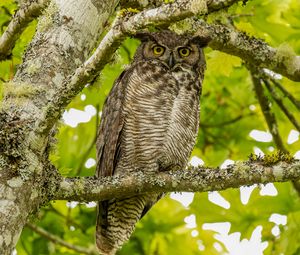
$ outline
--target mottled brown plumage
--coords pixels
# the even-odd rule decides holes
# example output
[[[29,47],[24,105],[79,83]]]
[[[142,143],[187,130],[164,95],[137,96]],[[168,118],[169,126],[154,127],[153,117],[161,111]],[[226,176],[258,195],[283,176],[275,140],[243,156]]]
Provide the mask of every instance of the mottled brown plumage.
[[[100,177],[132,172],[137,170],[155,172],[179,169],[184,169],[195,142],[199,123],[199,101],[201,90],[201,85],[205,68],[205,61],[202,48],[207,42],[198,37],[179,36],[169,31],[164,31],[157,33],[141,33],[136,36],[142,41],[136,52],[134,60],[129,68],[124,71],[116,81],[105,103],[97,140],[97,166],[96,175]],[[148,194],[122,199],[116,199],[100,202],[98,208],[96,235],[96,244],[102,254],[113,254],[128,240],[134,229],[136,223],[163,194]]]

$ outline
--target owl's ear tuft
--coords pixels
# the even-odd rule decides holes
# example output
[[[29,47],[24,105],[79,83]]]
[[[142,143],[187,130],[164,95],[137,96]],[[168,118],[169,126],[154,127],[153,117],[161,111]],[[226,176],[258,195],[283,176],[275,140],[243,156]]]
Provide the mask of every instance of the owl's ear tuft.
[[[140,31],[142,32],[138,32],[134,35],[131,37],[138,39],[143,42],[151,40],[155,40],[152,34],[148,32],[144,31]]]
[[[202,48],[206,47],[208,44],[212,39],[210,36],[196,35],[190,39],[189,42],[192,43],[196,44],[200,46]]]

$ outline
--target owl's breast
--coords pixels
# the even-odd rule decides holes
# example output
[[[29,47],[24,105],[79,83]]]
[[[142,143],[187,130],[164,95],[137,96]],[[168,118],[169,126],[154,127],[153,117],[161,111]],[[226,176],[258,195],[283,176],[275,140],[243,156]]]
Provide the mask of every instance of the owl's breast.
[[[145,62],[137,65],[128,79],[126,94],[124,105],[125,125],[122,140],[122,147],[124,163],[129,162],[134,165],[134,168],[143,168],[148,167],[154,169],[168,169],[176,167],[184,167],[194,145],[198,128],[199,112],[199,96],[200,84],[196,82],[195,75],[182,71],[174,73],[160,66]]]
[[[172,73],[178,84],[179,89],[176,98],[174,99],[172,108],[170,114],[167,135],[166,141],[164,144],[165,155],[162,161],[167,169],[170,164],[172,169],[184,169],[195,143],[198,131],[199,121],[200,102],[201,84],[194,72],[190,70],[179,69],[179,70]]]

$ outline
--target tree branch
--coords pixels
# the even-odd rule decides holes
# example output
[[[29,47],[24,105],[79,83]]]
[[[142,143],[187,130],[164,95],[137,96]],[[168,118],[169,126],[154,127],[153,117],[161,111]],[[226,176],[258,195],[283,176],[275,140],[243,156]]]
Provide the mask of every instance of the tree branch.
[[[143,9],[147,7],[148,8],[154,8],[162,5],[165,1],[163,0],[140,1],[138,1],[140,0],[121,0],[120,3],[121,8],[132,8]],[[209,0],[205,2],[207,2],[207,5],[209,12],[212,12],[229,7],[234,4],[238,2],[237,0]]]
[[[232,119],[228,120],[218,123],[201,123],[201,128],[208,128],[217,127],[221,127],[235,123],[244,118],[249,117],[255,114],[252,113],[249,113],[244,115],[242,114],[241,114]]]
[[[250,66],[250,70],[253,84],[255,92],[261,108],[261,110],[263,114],[267,124],[270,132],[272,135],[275,144],[278,149],[282,151],[287,152],[286,148],[285,148],[279,132],[276,118],[270,107],[270,105],[269,101],[264,92],[264,90],[261,83],[261,76],[260,71]]]
[[[87,231],[86,230],[83,226],[76,222],[76,220],[72,218],[68,218],[67,215],[66,215],[58,210],[50,203],[47,207],[46,207],[42,209],[46,212],[44,213],[52,213],[58,216],[59,216],[65,220],[67,225],[69,224],[74,226],[74,227],[78,228],[83,232]]]
[[[95,255],[99,254],[93,249],[91,249],[75,245],[67,242],[55,235],[54,235],[40,227],[36,226],[36,225],[31,223],[27,223],[26,226],[31,229],[35,232],[51,241],[52,242],[53,242],[60,245],[77,252],[81,254]]]
[[[221,25],[212,24],[212,25],[206,23],[202,20],[199,20],[194,23],[194,29],[197,29],[199,34],[206,36],[210,36],[212,40],[208,45],[213,49],[222,51],[229,54],[237,56],[257,67],[262,67],[267,68],[283,75],[294,81],[300,81],[300,56],[296,56],[292,51],[287,54],[286,49],[278,48],[276,49],[271,47],[266,43],[261,40],[254,37],[251,37],[244,32],[240,32],[231,28]]]
[[[264,79],[263,81],[265,85],[269,91],[272,97],[277,104],[289,120],[295,127],[300,133],[300,125],[294,116],[286,107],[283,103],[282,98],[281,98],[270,84],[269,81]]]
[[[38,0],[34,1],[25,1],[24,5],[16,12],[13,18],[9,24],[7,28],[0,38],[0,61],[7,59],[10,55],[12,50],[14,47],[17,40],[22,32],[24,31],[28,24],[30,22],[36,17],[40,15],[41,11],[45,8],[49,1],[50,0]]]
[[[237,188],[244,185],[251,185],[260,183],[283,182],[300,179],[300,161],[296,160],[289,162],[280,161],[271,166],[265,165],[264,161],[254,161],[240,162],[230,166],[225,169],[201,167],[197,167],[182,171],[162,172],[158,174],[146,174],[142,172],[137,172],[133,173],[129,176],[120,176],[108,177],[101,179],[96,179],[95,177],[69,178],[64,178],[58,182],[57,192],[51,197],[55,200],[95,201],[107,200],[113,198],[128,197],[147,192],[167,192],[176,191],[201,192],[222,190],[230,188]]]
[[[285,96],[295,105],[298,110],[300,110],[300,101],[298,100],[289,92],[277,81],[273,78],[268,75],[268,77],[276,87],[280,89],[284,95]]]

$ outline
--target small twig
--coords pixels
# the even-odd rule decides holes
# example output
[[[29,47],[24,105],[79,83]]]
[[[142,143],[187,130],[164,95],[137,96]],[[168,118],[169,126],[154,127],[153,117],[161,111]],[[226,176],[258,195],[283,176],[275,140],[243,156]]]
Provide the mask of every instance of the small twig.
[[[229,18],[233,19],[237,18],[246,17],[252,17],[255,15],[252,13],[240,13],[242,14],[237,14],[229,16]]]
[[[282,151],[287,152],[286,148],[284,147],[283,142],[279,133],[277,122],[276,118],[274,114],[271,110],[269,103],[269,101],[265,94],[261,83],[261,79],[259,71],[250,67],[250,70],[255,92],[261,108],[262,112],[267,123],[269,129],[272,135],[277,148]]]
[[[1,6],[1,8],[7,16],[11,17],[13,15],[9,12],[11,11],[5,6]]]
[[[138,237],[134,236],[131,238],[132,243],[133,242],[135,241],[137,245],[136,248],[137,246],[137,251],[138,251],[140,255],[147,255],[144,249],[143,244],[143,243]]]
[[[94,146],[97,138],[97,136],[95,135],[88,148],[84,153],[84,154],[81,159],[79,164],[75,171],[75,175],[78,176],[80,175],[83,168],[84,163],[85,163],[87,158]]]
[[[210,0],[207,5],[209,10],[210,10],[210,13],[217,11],[221,9],[225,9],[229,7],[238,2],[239,1],[231,0]]]
[[[202,123],[199,125],[203,128],[205,128],[220,127],[232,124],[237,122],[243,118],[244,117],[248,117],[253,115],[253,113],[250,113],[246,115],[241,114],[234,118],[230,120],[225,121],[220,123]]]
[[[58,244],[67,248],[75,251],[81,254],[95,255],[99,254],[95,250],[79,246],[71,244],[58,237],[59,236],[54,235],[40,227],[37,226],[31,223],[27,223],[26,226],[33,230],[33,231],[46,238],[52,242]]]
[[[95,122],[96,126],[96,131],[93,139],[90,144],[88,148],[85,152],[81,159],[81,160],[75,172],[76,174],[76,176],[78,176],[80,175],[83,168],[83,166],[88,156],[95,145],[97,138],[97,131],[99,123],[99,115],[100,107],[98,103],[96,106],[96,118]]]
[[[264,83],[271,95],[274,100],[283,112],[289,120],[295,127],[300,133],[300,126],[296,119],[295,119],[294,115],[290,113],[290,112],[285,106],[281,98],[276,92],[274,89],[267,80],[263,79],[263,81]]]
[[[79,229],[80,229],[84,234],[86,229],[74,220],[72,218],[68,219],[67,218],[67,216],[62,213],[55,208],[54,208],[52,204],[50,204],[48,209],[47,207],[42,210],[44,210],[48,213],[49,212],[51,212],[63,218],[67,221],[68,220],[69,222],[70,223],[75,227]]]
[[[27,247],[26,248],[26,243],[24,241],[22,237],[20,237],[20,241],[23,248],[23,249],[27,255],[30,255],[30,253]]]
[[[6,80],[1,77],[0,76],[0,81],[2,81],[4,83],[8,82],[8,80]]]
[[[270,78],[270,79],[275,86],[281,90],[284,95],[285,96],[295,105],[298,110],[300,110],[300,101],[298,100],[290,93],[277,81],[273,78],[269,76]]]
[[[253,14],[248,14],[244,13],[246,14],[241,14],[231,15],[227,17],[229,23],[232,28],[236,29],[236,27],[234,23],[234,19],[244,17],[250,17],[255,15]]]
[[[226,133],[224,132],[222,136],[215,134],[211,131],[212,132],[207,132],[208,136],[212,137],[211,138],[211,142],[212,140],[211,144],[216,144],[217,142],[219,147],[220,146],[229,151],[230,153],[228,154],[231,154],[232,149],[228,146],[228,143],[226,137]]]
[[[206,147],[210,145],[216,144],[216,142],[218,146],[223,148],[227,150],[229,150],[230,154],[232,152],[230,147],[228,147],[228,143],[226,141],[225,134],[224,132],[223,136],[213,134],[212,129],[210,132],[208,128],[204,128],[202,129],[201,129],[204,135],[203,136],[205,140],[204,145],[202,149],[205,151]],[[200,124],[200,129],[201,127],[201,122]]]
[[[122,49],[125,51],[127,58],[127,59],[129,63],[132,59],[131,57],[130,50],[124,45],[122,45]]]
[[[7,28],[0,38],[0,61],[8,58],[11,54],[11,52],[15,45],[15,43],[28,24],[36,17],[40,15],[41,11],[48,5],[49,0],[37,0],[35,1],[25,1],[24,5],[18,10],[9,24]]]

